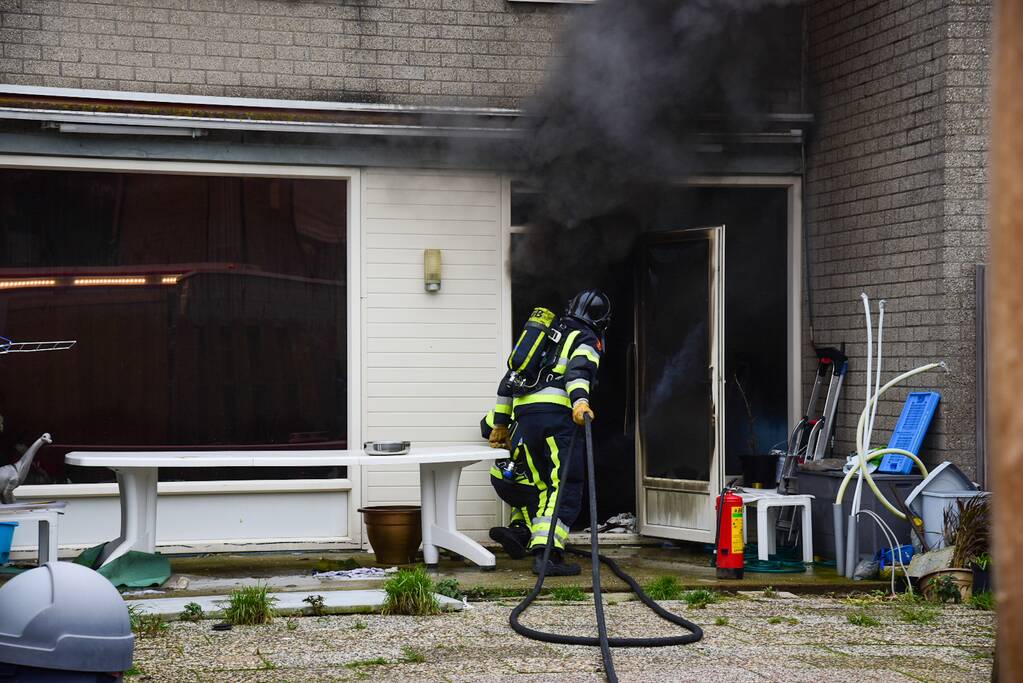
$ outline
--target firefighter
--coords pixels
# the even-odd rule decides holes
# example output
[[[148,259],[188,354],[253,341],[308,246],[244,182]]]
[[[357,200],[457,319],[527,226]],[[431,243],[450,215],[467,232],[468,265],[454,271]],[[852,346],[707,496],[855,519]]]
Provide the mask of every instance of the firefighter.
[[[489,535],[514,557],[532,553],[534,573],[540,573],[543,552],[551,525],[555,525],[554,548],[545,573],[550,576],[577,575],[580,571],[579,565],[565,562],[563,553],[570,526],[579,515],[582,495],[585,445],[581,427],[587,414],[593,419],[594,413],[590,406],[590,393],[595,384],[606,328],[610,320],[611,306],[609,297],[593,289],[578,293],[569,303],[565,314],[560,321],[561,334],[541,381],[527,393],[516,395],[506,375],[499,386],[489,439],[491,447],[509,449],[512,460],[492,471],[492,481],[498,493],[513,509],[510,526],[492,528]],[[559,497],[563,499],[557,521],[552,518]],[[566,457],[569,464],[562,477],[558,470]],[[514,414],[514,429],[509,429]]]

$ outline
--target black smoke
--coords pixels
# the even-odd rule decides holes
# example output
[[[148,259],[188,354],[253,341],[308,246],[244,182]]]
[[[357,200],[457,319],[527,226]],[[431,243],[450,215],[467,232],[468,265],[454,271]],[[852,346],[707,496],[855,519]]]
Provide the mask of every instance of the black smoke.
[[[569,265],[579,261],[579,252],[610,260],[621,256],[633,243],[649,189],[713,168],[728,152],[706,142],[736,133],[757,133],[763,128],[765,114],[791,105],[793,82],[798,89],[802,37],[800,3],[795,0],[603,0],[576,13],[564,32],[557,61],[539,95],[527,107],[529,129],[518,165],[539,196],[530,217],[534,230],[513,256],[526,271],[547,272],[552,264]]]

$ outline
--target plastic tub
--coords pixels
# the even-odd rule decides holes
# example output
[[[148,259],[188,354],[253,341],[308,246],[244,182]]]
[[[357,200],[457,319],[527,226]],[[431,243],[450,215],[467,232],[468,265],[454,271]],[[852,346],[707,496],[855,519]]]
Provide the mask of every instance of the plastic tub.
[[[18,522],[0,522],[0,565],[6,564],[8,561],[14,533],[15,529],[18,525]]]
[[[944,517],[947,510],[954,507],[957,500],[964,500],[975,497],[991,495],[987,492],[974,490],[944,491],[933,491],[923,490],[920,498],[923,524],[925,536],[931,549],[937,549],[945,546],[944,535]]]

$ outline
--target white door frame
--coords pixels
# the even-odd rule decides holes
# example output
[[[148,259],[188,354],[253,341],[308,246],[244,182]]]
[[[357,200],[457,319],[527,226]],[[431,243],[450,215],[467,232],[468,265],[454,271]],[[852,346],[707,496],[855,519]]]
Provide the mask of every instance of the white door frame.
[[[346,306],[347,362],[348,379],[347,418],[349,447],[362,447],[362,324],[364,303],[362,275],[361,170],[353,167],[323,167],[268,164],[169,161],[0,154],[0,168],[217,176],[295,178],[347,180]],[[344,546],[362,547],[362,523],[357,511],[361,504],[360,467],[349,467],[346,479],[318,480],[309,490],[348,491],[348,537],[340,540]],[[108,494],[113,484],[59,484],[40,486],[23,486],[18,490],[23,496],[73,498]],[[234,492],[260,492],[289,486],[287,480],[224,481],[224,486]],[[159,487],[175,494],[215,494],[221,487],[211,487],[211,482],[173,482]],[[321,541],[310,541],[310,547],[323,545]],[[302,546],[300,539],[294,546]]]

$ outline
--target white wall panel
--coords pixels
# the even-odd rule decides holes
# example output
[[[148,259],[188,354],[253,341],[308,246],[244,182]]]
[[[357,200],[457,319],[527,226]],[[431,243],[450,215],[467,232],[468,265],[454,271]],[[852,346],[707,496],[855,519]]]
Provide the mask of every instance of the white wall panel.
[[[491,406],[506,347],[503,342],[505,307],[503,264],[506,191],[501,178],[494,174],[432,171],[432,170],[368,170],[362,173],[362,230],[364,257],[363,439],[407,439],[419,444],[480,443],[478,421]],[[500,522],[501,507],[489,484],[489,466],[481,463],[463,472],[457,509],[461,529],[482,541],[489,527]],[[362,479],[362,505],[418,503],[418,468],[364,468]],[[428,294],[423,288],[423,249],[442,249],[443,281],[441,292]]]
[[[340,547],[349,546],[349,492],[342,490],[273,490],[267,491],[212,493],[176,493],[158,496],[157,531],[157,548],[175,552],[283,544],[299,547],[327,543]],[[106,495],[67,497],[67,509],[59,524],[59,544],[64,555],[114,539],[119,535],[120,515],[119,500],[115,489]],[[33,521],[18,525],[12,549],[23,552],[20,557],[35,553],[37,529]],[[22,495],[22,501],[31,502],[36,497]]]

